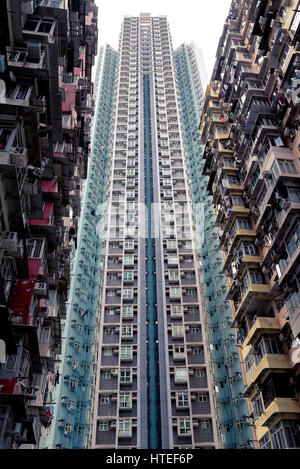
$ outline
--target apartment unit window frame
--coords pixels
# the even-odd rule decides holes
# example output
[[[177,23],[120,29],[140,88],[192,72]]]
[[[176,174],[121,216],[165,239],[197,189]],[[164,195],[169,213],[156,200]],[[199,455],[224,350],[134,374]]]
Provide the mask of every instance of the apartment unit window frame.
[[[103,431],[109,431],[109,425],[108,421],[98,421],[97,424],[97,430],[98,432]]]
[[[209,397],[207,392],[198,392],[197,395],[197,401],[200,402],[208,402]]]
[[[176,367],[174,371],[174,379],[175,383],[186,383],[188,380],[188,372],[186,367]]]
[[[122,409],[131,409],[132,407],[132,393],[130,392],[121,392],[119,396],[119,408]]]
[[[106,405],[110,404],[110,396],[108,395],[102,395],[100,398],[100,403],[104,405]]]
[[[132,369],[130,368],[121,368],[120,371],[120,384],[122,383],[127,384],[131,384],[132,382]]]
[[[177,429],[178,427],[178,436],[191,436],[192,434],[192,423],[191,418],[185,417],[180,417],[182,418],[178,418]]]
[[[132,318],[133,316],[133,307],[131,306],[122,306],[122,318]]]
[[[173,348],[173,359],[176,360],[183,360],[185,357],[185,350],[183,345],[174,345]]]
[[[181,391],[176,393],[176,407],[181,408],[188,408],[189,406],[189,395],[187,391]]]
[[[119,419],[118,428],[118,436],[121,437],[126,437],[131,438],[132,436],[132,422],[130,418],[125,418],[127,419]]]
[[[132,345],[121,345],[120,358],[122,360],[132,360],[133,358],[133,349]]]

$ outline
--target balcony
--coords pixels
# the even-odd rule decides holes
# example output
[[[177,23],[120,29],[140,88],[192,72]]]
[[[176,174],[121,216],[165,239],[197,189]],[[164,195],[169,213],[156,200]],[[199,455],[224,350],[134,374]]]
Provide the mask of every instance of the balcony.
[[[38,54],[36,58],[32,57],[30,54],[30,45],[28,49],[14,48],[13,51],[7,54],[7,62],[10,67],[18,67],[28,69],[36,70],[40,69],[44,69],[46,65],[45,55],[45,51],[40,48],[38,50]],[[38,44],[36,44],[36,45],[38,49]]]
[[[42,219],[38,219],[28,218],[28,223],[31,225],[45,225],[49,226],[54,225],[54,203],[52,202],[45,202],[44,204],[43,213],[43,217]]]
[[[282,371],[289,370],[290,368],[287,357],[282,354],[266,354],[262,359],[258,365],[253,368],[252,372],[249,376],[244,395],[245,397],[249,397],[254,389],[255,383],[260,382],[270,373],[276,371]]]
[[[14,416],[17,421],[26,420],[27,418],[26,408],[25,408],[21,385],[17,378],[18,378],[19,374],[15,371],[0,371],[0,404],[6,406],[10,405],[13,408]]]
[[[31,325],[33,320],[33,311],[34,313],[33,303],[34,291],[36,282],[36,278],[29,279],[16,279],[12,288],[10,294],[8,302],[8,307],[11,311],[11,320],[13,324],[20,324]]]
[[[234,248],[238,240],[242,238],[249,239],[249,237],[254,239],[256,235],[256,231],[251,229],[244,229],[240,228],[230,235],[229,232],[227,238],[225,235],[225,239],[228,239],[227,250],[227,256],[231,255]]]
[[[266,426],[270,427],[272,424],[272,422],[276,416],[280,415],[281,419],[300,418],[300,405],[296,399],[286,398],[282,398],[276,397],[272,402],[265,410],[256,422],[256,426]]]
[[[255,308],[255,303],[257,302],[261,303],[263,299],[263,301],[270,302],[270,286],[263,284],[257,284],[251,283],[248,288],[244,295],[243,295],[239,301],[234,315],[234,320],[238,320],[243,313],[251,307],[251,309]]]
[[[244,340],[244,345],[249,345],[254,343],[257,339],[259,335],[265,333],[263,334],[269,333],[280,332],[281,328],[276,318],[262,317],[258,317],[255,321],[253,325],[246,336]]]

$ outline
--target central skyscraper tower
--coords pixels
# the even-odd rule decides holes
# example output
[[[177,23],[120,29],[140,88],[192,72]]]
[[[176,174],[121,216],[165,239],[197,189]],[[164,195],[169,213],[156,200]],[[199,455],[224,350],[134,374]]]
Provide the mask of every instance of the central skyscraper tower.
[[[106,207],[107,223],[104,231],[106,238],[103,289],[101,296],[96,391],[91,440],[91,448],[216,448],[218,444],[204,325],[201,307],[197,259],[194,238],[194,225],[181,124],[171,37],[166,17],[152,17],[146,13],[136,17],[124,17],[119,46],[119,63],[116,80],[116,108],[110,181]]]

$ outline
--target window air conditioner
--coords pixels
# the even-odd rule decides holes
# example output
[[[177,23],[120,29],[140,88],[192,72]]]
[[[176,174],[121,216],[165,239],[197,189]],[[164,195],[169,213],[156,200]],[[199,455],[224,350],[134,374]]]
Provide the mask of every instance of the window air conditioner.
[[[41,55],[41,43],[33,42],[29,41],[27,44],[27,48],[28,58],[30,59],[34,59],[39,60]]]
[[[26,167],[28,162],[28,152],[26,148],[18,147],[11,147],[10,152],[10,163],[17,166]]]
[[[35,105],[38,109],[38,112],[43,113],[46,111],[46,97],[44,96],[39,96],[39,97],[35,99]]]
[[[22,425],[22,423],[16,423],[13,428],[13,429],[8,432],[8,434],[12,436],[17,435],[21,433]]]
[[[31,15],[33,14],[37,4],[36,0],[32,0],[28,1],[23,1],[21,4],[21,11],[23,14],[27,14]]]
[[[16,252],[18,247],[18,237],[17,232],[3,232],[1,242],[1,248],[6,249],[4,250]]]

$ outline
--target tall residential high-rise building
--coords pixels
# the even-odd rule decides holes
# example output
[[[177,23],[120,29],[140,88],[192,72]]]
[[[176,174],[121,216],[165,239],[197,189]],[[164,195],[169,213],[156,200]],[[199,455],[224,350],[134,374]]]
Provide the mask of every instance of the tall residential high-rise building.
[[[195,245],[195,225],[192,207],[171,38],[166,17],[152,17],[147,13],[137,17],[124,17],[118,53],[107,46],[96,82],[98,105],[94,118],[94,130],[91,148],[91,164],[85,189],[79,233],[82,234],[72,272],[73,279],[65,329],[65,343],[57,392],[55,418],[46,447],[58,448],[219,448],[219,443],[212,379],[200,289],[199,265]],[[86,352],[87,341],[80,336],[88,334],[94,348]],[[197,74],[197,96],[202,99],[201,82]],[[97,256],[89,273],[88,258],[92,254]],[[99,245],[99,249],[87,250],[86,241]],[[92,294],[94,305],[89,302]]]
[[[53,393],[57,361],[62,349],[63,324],[66,317],[66,305],[70,284],[70,268],[76,248],[80,208],[80,191],[87,173],[90,126],[93,110],[93,84],[91,80],[92,67],[97,50],[97,21],[98,9],[94,1],[86,0],[68,2],[64,0],[8,0],[1,2],[0,39],[0,449],[16,449],[24,445],[37,448],[41,438],[51,427],[53,415]]]
[[[93,426],[91,448],[213,448],[218,446],[216,422],[205,332],[200,297],[198,265],[195,251],[194,226],[184,147],[171,37],[166,17],[154,17],[142,12],[139,17],[125,17],[122,26],[119,48],[119,65],[116,80],[117,89],[111,175],[107,204],[108,211],[103,290],[100,305],[100,332]]]
[[[204,146],[203,174],[208,176],[205,189],[213,198],[214,215],[218,231],[217,242],[222,251],[223,271],[227,278],[228,292],[226,299],[230,301],[229,320],[231,316],[232,331],[237,330],[243,372],[244,396],[248,398],[256,448],[271,449],[300,448],[300,382],[299,378],[300,354],[300,167],[299,93],[300,75],[300,25],[299,0],[278,0],[266,1],[234,0],[232,4],[219,42],[213,74],[206,95],[200,127],[201,139]]]
[[[99,50],[95,88],[96,105],[95,109],[88,172],[82,192],[82,206],[76,253],[72,263],[70,292],[67,307],[66,320],[63,325],[64,331],[64,336],[62,355],[60,366],[57,370],[58,376],[58,382],[52,394],[52,399],[56,403],[52,424],[41,443],[41,448],[82,448],[87,446],[88,436],[88,424],[94,401],[98,396],[93,387],[95,367],[93,362],[97,353],[95,349],[98,338],[97,328],[99,320],[99,311],[98,307],[99,293],[103,283],[103,243],[97,235],[99,224],[103,224],[103,215],[99,211],[99,206],[105,202],[108,177],[110,171],[111,135],[113,118],[115,79],[118,54],[109,45]]]
[[[186,158],[197,230],[196,229],[197,240],[196,247],[199,260],[200,287],[203,315],[209,343],[208,351],[211,374],[213,379],[214,401],[217,419],[218,435],[223,448],[250,448],[254,446],[254,439],[249,418],[250,413],[247,401],[243,396],[244,386],[236,333],[232,328],[232,320],[230,304],[226,297],[228,292],[225,275],[222,271],[223,267],[222,256],[219,246],[217,229],[215,225],[214,207],[212,197],[207,190],[208,177],[202,173],[205,163],[203,156],[203,146],[201,145],[198,128],[205,98],[196,60],[197,49],[194,44],[188,45],[184,44],[174,52],[175,63],[181,107],[181,115],[186,153]],[[201,75],[206,77],[201,63]]]

